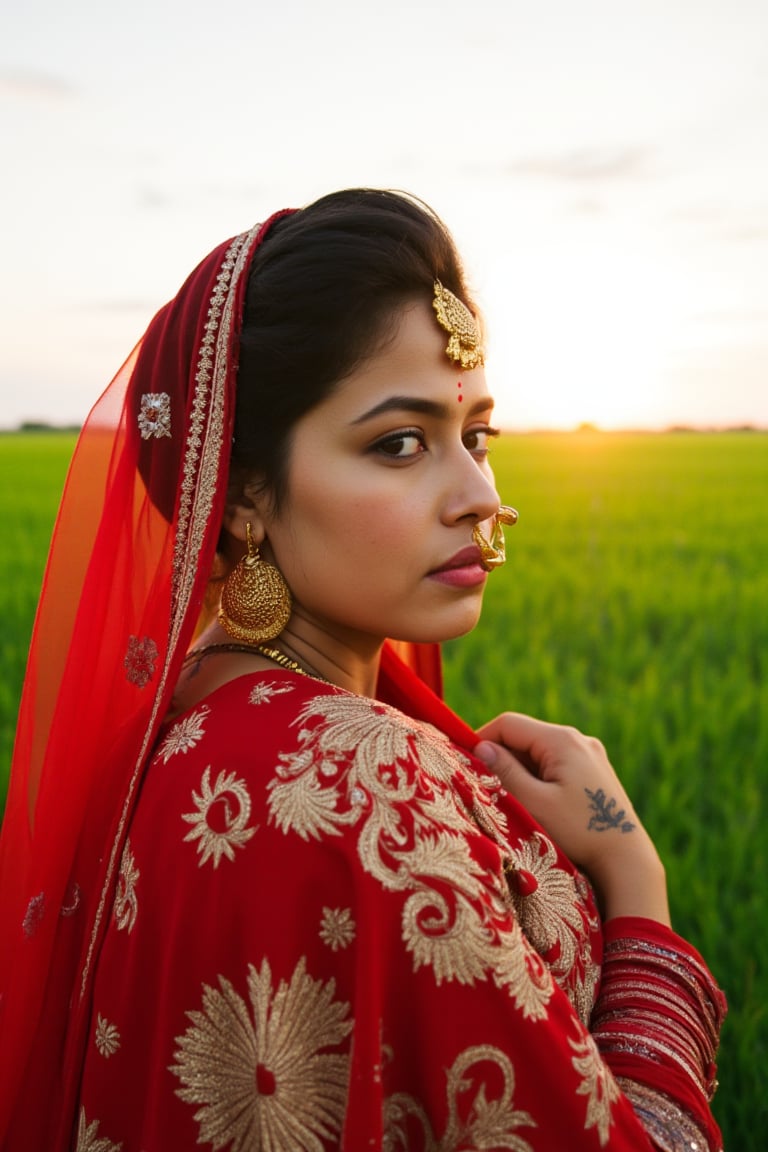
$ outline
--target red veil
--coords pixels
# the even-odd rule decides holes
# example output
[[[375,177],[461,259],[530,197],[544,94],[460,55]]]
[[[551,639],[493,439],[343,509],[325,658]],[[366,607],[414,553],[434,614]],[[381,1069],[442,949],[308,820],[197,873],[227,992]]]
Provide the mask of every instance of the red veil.
[[[91,412],[77,444],[56,525],[33,636],[19,719],[9,795],[0,848],[0,1145],[53,1147],[49,1136],[30,1132],[30,1116],[61,1113],[61,1146],[68,1143],[92,965],[121,854],[124,834],[146,763],[200,615],[223,516],[232,435],[237,354],[248,268],[255,249],[279,213],[262,225],[221,245],[196,268],[176,297],[155,316],[144,337]],[[439,686],[439,653],[433,648],[415,654],[412,664],[433,686]],[[391,652],[382,675],[396,681],[403,667]]]

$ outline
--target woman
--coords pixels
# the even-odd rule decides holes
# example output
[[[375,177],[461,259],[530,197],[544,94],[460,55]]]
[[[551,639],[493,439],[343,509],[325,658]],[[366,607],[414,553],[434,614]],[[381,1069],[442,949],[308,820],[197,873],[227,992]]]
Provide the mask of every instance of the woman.
[[[504,560],[501,524],[516,517],[500,505],[488,459],[492,406],[485,379],[482,332],[450,237],[428,208],[400,194],[355,189],[277,216],[212,252],[160,314],[90,417],[78,446],[59,515],[25,685],[2,849],[2,1130],[5,1150],[306,1149],[717,1149],[720,1138],[708,1107],[724,1001],[698,954],[670,930],[663,869],[601,747],[577,733],[508,712],[475,735],[440,701],[437,643],[475,625],[488,572]]]

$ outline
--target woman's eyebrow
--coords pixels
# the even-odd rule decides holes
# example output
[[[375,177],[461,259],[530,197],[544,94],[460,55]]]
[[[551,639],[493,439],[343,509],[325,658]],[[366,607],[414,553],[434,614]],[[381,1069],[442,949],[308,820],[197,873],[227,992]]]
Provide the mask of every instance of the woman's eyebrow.
[[[361,424],[385,412],[394,411],[413,412],[430,416],[440,419],[447,419],[450,413],[450,406],[446,403],[434,401],[418,397],[411,397],[397,394],[382,401],[353,421],[353,425]],[[477,400],[466,409],[466,415],[473,415],[493,408],[494,402],[492,398],[486,396]]]

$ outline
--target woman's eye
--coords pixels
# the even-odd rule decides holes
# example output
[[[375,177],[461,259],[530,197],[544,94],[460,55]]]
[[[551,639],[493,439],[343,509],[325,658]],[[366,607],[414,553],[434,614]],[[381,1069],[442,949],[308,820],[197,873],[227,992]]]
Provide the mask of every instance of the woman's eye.
[[[499,435],[499,430],[488,426],[480,428],[473,429],[464,434],[464,444],[468,451],[474,455],[483,458],[488,455],[490,448],[490,441]]]
[[[392,459],[406,459],[417,455],[426,450],[422,435],[411,431],[391,435],[377,442],[374,446],[376,451]]]

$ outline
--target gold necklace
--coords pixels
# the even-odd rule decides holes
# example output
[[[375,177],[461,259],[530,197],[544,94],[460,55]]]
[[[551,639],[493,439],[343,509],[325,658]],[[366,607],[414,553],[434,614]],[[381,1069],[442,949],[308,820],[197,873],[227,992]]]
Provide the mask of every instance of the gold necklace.
[[[232,642],[213,644],[191,650],[184,659],[183,666],[195,661],[199,661],[209,654],[218,652],[227,653],[234,653],[259,654],[282,667],[302,675],[322,680],[326,679],[313,672],[310,672],[279,649],[261,644],[253,645]]]

